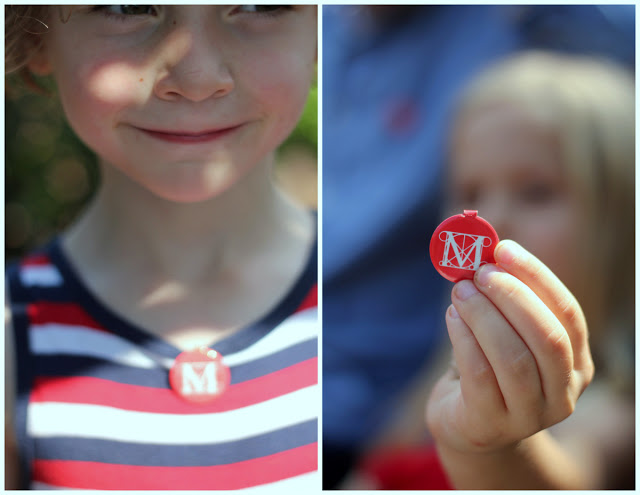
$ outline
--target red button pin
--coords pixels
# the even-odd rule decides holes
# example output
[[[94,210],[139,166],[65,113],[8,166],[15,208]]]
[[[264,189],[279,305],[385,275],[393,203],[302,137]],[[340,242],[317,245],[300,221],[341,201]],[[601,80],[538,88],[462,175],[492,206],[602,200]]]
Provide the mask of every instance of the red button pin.
[[[202,347],[196,350],[182,352],[176,358],[169,372],[169,380],[172,390],[186,401],[194,403],[206,403],[215,399],[225,392],[230,383],[230,370],[223,362],[222,356],[214,350],[206,347]]]
[[[463,214],[455,215],[443,221],[433,233],[430,243],[430,256],[435,269],[445,278],[453,282],[457,282],[463,279],[472,279],[477,269],[483,264],[495,262],[493,254],[499,239],[493,227],[485,220],[477,215],[477,210],[464,210]]]

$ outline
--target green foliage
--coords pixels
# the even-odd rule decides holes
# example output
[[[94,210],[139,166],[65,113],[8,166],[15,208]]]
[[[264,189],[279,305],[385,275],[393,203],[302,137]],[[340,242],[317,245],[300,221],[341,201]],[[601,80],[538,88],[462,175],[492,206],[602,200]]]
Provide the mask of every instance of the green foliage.
[[[303,146],[309,149],[315,156],[317,153],[317,124],[318,120],[317,97],[317,87],[315,83],[311,90],[300,120],[295,130],[283,145],[285,149],[289,146],[294,144]]]
[[[61,109],[55,97],[27,89],[18,81],[7,79],[8,92],[5,101],[5,255],[7,260],[20,255],[45,241],[72,221],[95,190],[98,182],[98,176],[95,157],[77,138],[65,122]]]

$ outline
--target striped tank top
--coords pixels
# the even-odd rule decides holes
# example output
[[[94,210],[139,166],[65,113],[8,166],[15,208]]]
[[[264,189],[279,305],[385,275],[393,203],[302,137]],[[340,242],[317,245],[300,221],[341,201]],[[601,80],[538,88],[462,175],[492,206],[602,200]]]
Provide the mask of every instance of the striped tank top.
[[[212,346],[223,355],[231,374],[231,383],[223,394],[209,403],[191,404],[174,393],[169,384],[168,369],[181,350],[122,319],[101,304],[83,284],[62,252],[58,239],[41,251],[7,268],[15,337],[17,382],[15,424],[25,485],[32,488],[109,489],[271,489],[303,493],[320,488],[317,466],[318,413],[321,405],[317,381],[317,249],[313,251],[304,271],[290,291],[267,316]]]

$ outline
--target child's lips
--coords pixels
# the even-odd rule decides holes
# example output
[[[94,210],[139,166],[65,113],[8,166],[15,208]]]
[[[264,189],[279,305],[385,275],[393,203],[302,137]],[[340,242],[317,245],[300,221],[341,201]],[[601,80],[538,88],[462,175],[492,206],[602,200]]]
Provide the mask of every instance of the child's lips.
[[[137,127],[137,129],[150,136],[157,139],[169,142],[185,144],[194,144],[207,142],[216,140],[229,134],[242,127],[243,124],[209,130],[195,131],[171,130],[162,130]]]

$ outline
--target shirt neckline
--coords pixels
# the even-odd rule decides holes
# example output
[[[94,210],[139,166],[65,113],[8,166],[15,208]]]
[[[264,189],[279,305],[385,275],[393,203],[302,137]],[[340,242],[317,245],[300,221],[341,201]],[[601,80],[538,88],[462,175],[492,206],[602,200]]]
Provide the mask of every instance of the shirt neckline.
[[[86,285],[68,258],[62,246],[60,236],[53,238],[46,250],[50,259],[62,276],[66,291],[70,293],[72,299],[76,302],[97,322],[113,333],[131,342],[145,350],[163,357],[174,358],[183,350],[118,314],[104,303]],[[298,309],[308,294],[317,282],[317,236],[310,250],[304,267],[292,286],[282,299],[266,314],[259,319],[211,345],[218,352],[224,355],[235,353],[248,347],[263,337]]]

